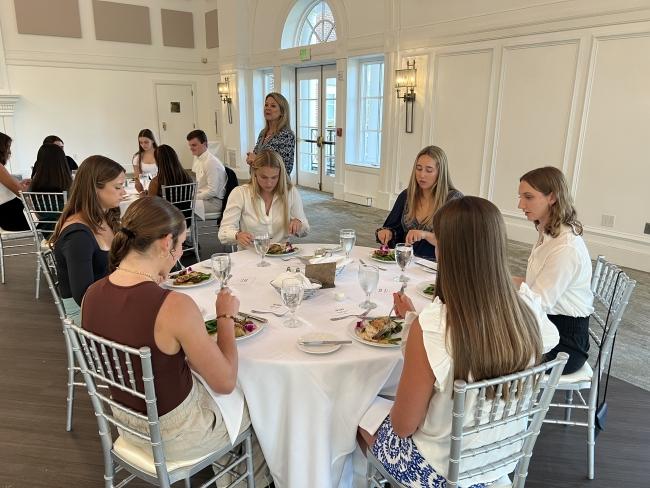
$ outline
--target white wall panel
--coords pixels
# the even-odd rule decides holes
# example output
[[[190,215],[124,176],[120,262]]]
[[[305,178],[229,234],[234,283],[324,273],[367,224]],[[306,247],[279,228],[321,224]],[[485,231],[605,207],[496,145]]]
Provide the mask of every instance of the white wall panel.
[[[578,178],[576,203],[582,221],[589,226],[600,227],[602,214],[615,215],[615,224],[612,230],[642,236],[645,222],[650,222],[650,136],[650,32],[643,36],[624,38],[609,38],[596,40],[587,110],[582,151]]]
[[[529,170],[540,166],[551,165],[563,168],[566,157],[567,133],[571,119],[578,50],[578,43],[572,40],[565,43],[551,44],[539,44],[506,48],[503,54],[499,106],[496,126],[493,175],[490,191],[491,199],[503,210],[517,211],[517,189],[520,176]]]
[[[479,195],[486,143],[486,130],[490,98],[492,70],[492,50],[474,52],[463,52],[438,55],[436,59],[434,90],[435,98],[433,105],[434,114],[432,143],[443,148],[448,156],[450,173],[457,188],[466,194]]]

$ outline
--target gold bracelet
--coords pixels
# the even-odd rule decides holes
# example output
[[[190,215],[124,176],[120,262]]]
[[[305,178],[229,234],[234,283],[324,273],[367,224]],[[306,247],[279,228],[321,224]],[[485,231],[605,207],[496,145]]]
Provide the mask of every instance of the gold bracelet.
[[[226,314],[222,314],[224,315],[218,315],[216,318],[216,320],[223,319],[232,319],[234,323],[235,319],[236,321],[235,316]]]

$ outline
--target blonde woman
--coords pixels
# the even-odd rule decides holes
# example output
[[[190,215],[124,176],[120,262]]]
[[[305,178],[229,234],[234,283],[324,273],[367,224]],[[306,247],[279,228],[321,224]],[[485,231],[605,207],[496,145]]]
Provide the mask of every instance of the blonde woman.
[[[563,173],[555,167],[543,167],[531,171],[521,176],[519,188],[519,208],[523,210],[528,220],[534,222],[539,234],[539,238],[529,257],[525,281],[530,288],[542,297],[542,302],[548,317],[558,328],[560,336],[560,344],[546,355],[551,360],[560,352],[568,352],[569,358],[564,370],[565,375],[579,370],[588,358],[589,340],[588,328],[590,315],[593,311],[593,295],[591,291],[592,264],[582,236],[582,225],[579,221]]]
[[[408,188],[400,193],[394,205],[383,226],[376,231],[377,242],[390,247],[394,247],[396,243],[404,242],[412,245],[415,255],[424,258],[435,260],[434,237],[432,231],[432,222],[434,213],[447,202],[452,199],[462,197],[462,193],[456,190],[449,175],[447,157],[444,151],[436,146],[427,146],[418,153],[412,171]]]
[[[524,285],[517,291],[510,280],[507,258],[505,224],[497,207],[489,201],[476,197],[463,197],[447,203],[433,217],[432,228],[437,240],[436,252],[439,264],[434,300],[417,316],[410,298],[398,293],[394,295],[395,311],[411,323],[404,355],[404,365],[394,405],[375,436],[359,428],[361,447],[368,446],[387,471],[406,487],[444,486],[449,461],[453,383],[455,379],[477,381],[521,371],[540,361],[544,348],[550,349],[558,340],[555,328],[546,318],[537,297]],[[463,449],[471,449],[499,437],[506,437],[514,433],[511,425],[482,431],[466,440]],[[478,487],[498,479],[514,469],[515,462],[505,466],[497,466],[490,472],[464,480],[464,487]],[[480,459],[468,460],[467,468],[489,466],[495,455],[488,451]],[[516,443],[505,448],[517,453],[522,446]],[[475,404],[478,395],[468,395],[467,401]],[[466,418],[466,427],[473,422],[474,418]]]
[[[264,111],[265,125],[259,135],[255,146],[252,152],[247,153],[247,163],[251,165],[256,155],[266,148],[277,152],[281,157],[284,163],[287,175],[290,175],[294,165],[295,147],[295,135],[290,126],[290,111],[288,102],[284,96],[279,93],[273,92],[267,95],[265,99]]]
[[[309,230],[309,224],[305,215],[300,195],[297,189],[289,182],[282,159],[277,152],[265,149],[255,156],[251,165],[251,182],[235,188],[230,195],[223,216],[218,235],[220,241],[225,244],[237,243],[242,249],[252,245],[255,234],[268,233],[272,242],[283,242],[289,236],[305,236]]]

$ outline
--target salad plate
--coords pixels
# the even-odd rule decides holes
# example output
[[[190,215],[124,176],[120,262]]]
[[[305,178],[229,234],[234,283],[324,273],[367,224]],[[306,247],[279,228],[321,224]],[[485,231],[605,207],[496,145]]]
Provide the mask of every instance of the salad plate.
[[[265,324],[261,322],[239,314],[235,318],[235,337],[236,341],[240,341],[251,338],[263,330]],[[205,320],[206,332],[216,340],[217,334],[217,324],[216,319]]]
[[[435,282],[428,281],[424,281],[417,284],[415,289],[418,294],[428,299],[433,299],[435,292]]]
[[[268,257],[285,257],[294,255],[299,252],[299,248],[295,246],[291,245],[291,243],[287,242],[283,244],[276,243],[271,244],[265,256]]]
[[[375,347],[386,348],[399,348],[401,344],[402,334],[402,321],[386,316],[366,318],[355,320],[349,324],[348,329],[349,335],[358,342]]]
[[[212,273],[204,273],[199,271],[195,271],[190,268],[187,268],[176,275],[172,278],[168,278],[165,282],[166,285],[172,288],[192,288],[200,286],[213,282],[216,279]]]

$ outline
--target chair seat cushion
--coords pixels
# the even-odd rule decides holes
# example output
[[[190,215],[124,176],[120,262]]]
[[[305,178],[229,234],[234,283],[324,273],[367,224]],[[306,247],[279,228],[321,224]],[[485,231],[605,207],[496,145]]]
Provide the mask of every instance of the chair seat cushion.
[[[220,213],[222,212],[207,212],[206,211],[204,220],[216,220],[220,218],[222,214]]]
[[[492,483],[492,484],[487,485],[491,488],[512,488],[512,483],[510,479],[507,475],[505,475],[500,478]]]
[[[34,235],[31,230],[23,231],[9,231],[0,229],[0,233],[3,240],[20,239],[34,237]]]
[[[586,361],[583,366],[577,371],[573,373],[561,376],[559,381],[559,385],[572,383],[585,382],[591,381],[593,376],[593,370],[589,364]]]
[[[140,469],[154,476],[156,475],[156,468],[155,470],[153,455],[151,451],[147,451],[124,440],[120,436],[115,441],[113,445],[114,452],[121,458]],[[178,469],[185,468],[196,464],[208,457],[213,455],[213,452],[199,458],[171,461],[166,459],[167,469],[170,473]]]

